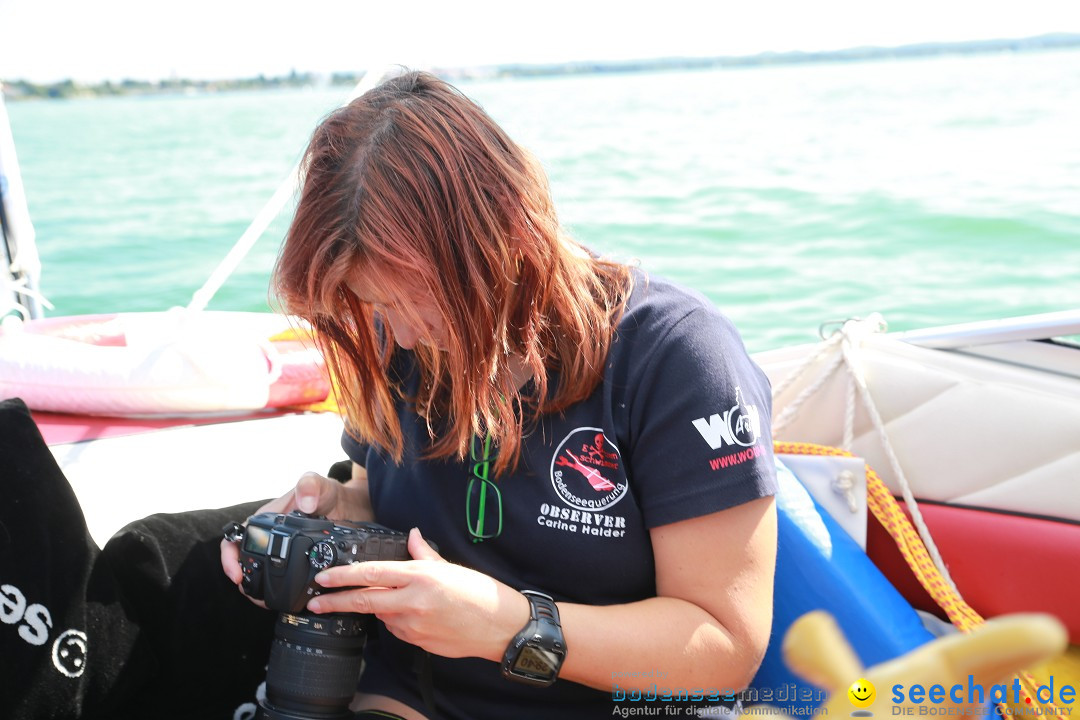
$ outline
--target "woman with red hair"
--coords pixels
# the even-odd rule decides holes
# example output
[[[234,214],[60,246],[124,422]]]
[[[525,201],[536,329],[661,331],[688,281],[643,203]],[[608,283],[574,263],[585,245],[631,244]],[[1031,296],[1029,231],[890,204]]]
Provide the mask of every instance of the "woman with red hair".
[[[750,682],[766,648],[770,627],[776,530],[767,379],[749,359],[733,326],[703,297],[639,270],[595,256],[560,229],[542,168],[471,100],[430,74],[413,72],[386,81],[322,121],[307,148],[302,195],[275,271],[275,288],[287,310],[311,322],[334,375],[347,430],[342,443],[353,464],[352,480],[341,484],[310,473],[267,510],[314,513],[408,529],[411,561],[358,563],[324,570],[316,580],[331,591],[309,601],[309,611],[373,613],[382,623],[367,648],[355,709],[410,718],[602,718],[630,702],[690,706],[732,704],[732,695]],[[222,553],[226,573],[238,584],[237,552],[230,544]]]

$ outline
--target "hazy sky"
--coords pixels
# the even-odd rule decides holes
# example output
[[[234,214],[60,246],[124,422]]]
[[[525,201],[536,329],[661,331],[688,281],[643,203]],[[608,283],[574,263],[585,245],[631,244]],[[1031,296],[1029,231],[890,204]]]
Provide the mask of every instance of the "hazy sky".
[[[894,45],[930,40],[959,40],[1030,36],[1050,32],[1080,32],[1080,0],[689,0],[539,0],[531,3],[512,0],[393,0],[375,3],[364,0],[190,0],[173,3],[133,0],[0,0],[0,78],[48,82],[70,77],[85,82],[107,79],[225,78],[304,71],[360,71],[373,64],[391,62],[417,67],[696,55],[748,54],[764,51],[833,49],[862,45]]]

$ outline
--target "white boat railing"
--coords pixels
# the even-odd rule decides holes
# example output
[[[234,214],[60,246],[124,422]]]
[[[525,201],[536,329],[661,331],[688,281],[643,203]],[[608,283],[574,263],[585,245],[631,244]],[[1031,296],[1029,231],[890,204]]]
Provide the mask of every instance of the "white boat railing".
[[[1037,340],[1076,335],[1080,335],[1080,308],[1070,310],[987,321],[951,325],[904,332],[890,333],[891,337],[919,346],[936,349],[959,349],[1021,341]]]

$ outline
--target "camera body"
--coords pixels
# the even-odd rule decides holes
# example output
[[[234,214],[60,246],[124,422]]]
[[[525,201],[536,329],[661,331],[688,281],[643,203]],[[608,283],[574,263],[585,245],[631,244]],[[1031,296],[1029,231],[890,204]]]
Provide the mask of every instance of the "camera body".
[[[286,613],[302,613],[309,599],[325,590],[314,581],[315,574],[326,568],[358,562],[377,560],[410,560],[406,534],[374,523],[330,520],[322,516],[311,516],[295,510],[287,514],[261,513],[249,517],[245,528],[238,528],[234,535],[242,535],[240,562],[243,574],[242,588],[250,597],[264,601],[268,608]]]
[[[410,560],[406,534],[374,523],[331,520],[294,510],[287,514],[268,512],[251,515],[245,525],[233,521],[223,528],[225,539],[239,544],[243,591],[279,613],[267,668],[266,695],[259,702],[256,720],[348,720],[353,716],[349,708],[362,666],[362,655],[367,635],[366,620],[369,616],[350,613],[313,614],[305,610],[309,598],[326,591],[313,580],[316,574],[325,568],[357,562],[377,560]]]

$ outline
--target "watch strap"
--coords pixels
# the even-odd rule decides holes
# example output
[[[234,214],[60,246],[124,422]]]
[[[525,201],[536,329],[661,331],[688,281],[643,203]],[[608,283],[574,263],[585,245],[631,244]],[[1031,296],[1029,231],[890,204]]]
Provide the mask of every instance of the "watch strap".
[[[529,600],[530,606],[530,619],[534,621],[545,621],[561,628],[559,611],[553,598],[543,593],[537,591],[527,590],[520,592]]]

